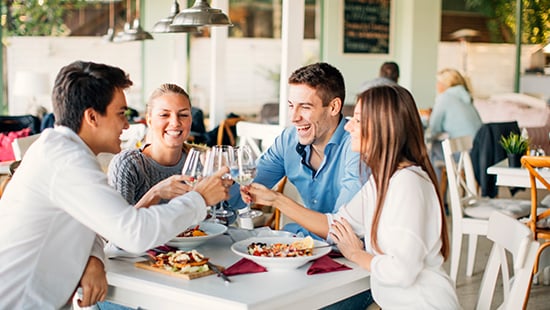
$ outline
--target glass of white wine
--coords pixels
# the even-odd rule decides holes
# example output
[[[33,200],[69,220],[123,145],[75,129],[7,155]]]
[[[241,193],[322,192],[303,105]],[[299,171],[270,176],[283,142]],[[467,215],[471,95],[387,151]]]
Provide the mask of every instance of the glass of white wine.
[[[197,182],[201,179],[203,175],[204,167],[203,161],[205,158],[205,152],[196,148],[191,148],[188,153],[182,170],[182,174],[189,177],[189,179],[185,181],[188,185],[194,187]]]
[[[220,169],[225,166],[229,167],[234,152],[232,147],[227,145],[222,145],[218,146],[213,146],[211,150],[207,151],[205,165],[204,164],[203,176],[210,176]],[[223,201],[217,206],[211,206],[211,220],[215,222],[220,222],[224,224],[229,224],[230,220],[234,215],[233,211],[223,209],[224,203]],[[230,174],[225,174],[222,178],[222,182],[226,188],[232,185],[233,181]],[[219,218],[223,218],[221,222]]]
[[[245,145],[234,148],[234,155],[232,156],[232,160],[230,164],[230,171],[232,179],[240,185],[245,186],[251,185],[256,175],[256,160],[250,147]],[[251,210],[249,203],[247,206],[239,215],[239,223],[243,224],[244,228],[253,229],[253,219],[264,214],[258,210]]]

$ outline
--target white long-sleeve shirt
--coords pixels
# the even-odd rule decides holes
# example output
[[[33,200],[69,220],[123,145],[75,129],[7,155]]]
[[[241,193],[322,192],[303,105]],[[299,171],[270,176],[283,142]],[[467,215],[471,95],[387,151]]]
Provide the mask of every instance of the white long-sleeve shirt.
[[[206,215],[205,202],[199,193],[193,192],[173,199],[167,204],[138,209],[132,207],[110,186],[93,153],[77,134],[65,127],[57,127],[43,132],[38,140],[30,147],[0,201],[0,309],[58,309],[66,303],[76,288],[90,255],[103,259],[103,245],[98,236],[102,236],[130,252],[141,252],[165,242],[186,228],[204,219]]]
[[[426,173],[416,166],[397,171],[391,178],[378,228],[378,244],[383,254],[376,253],[370,244],[372,219],[376,205],[376,186],[372,176],[355,197],[336,214],[327,214],[329,225],[336,219],[343,217],[349,221],[358,235],[364,236],[366,251],[375,255],[371,263],[371,288],[374,299],[382,309],[460,309],[454,285],[442,267],[444,259],[440,253],[441,242],[440,235],[442,224],[438,199],[433,184]]]

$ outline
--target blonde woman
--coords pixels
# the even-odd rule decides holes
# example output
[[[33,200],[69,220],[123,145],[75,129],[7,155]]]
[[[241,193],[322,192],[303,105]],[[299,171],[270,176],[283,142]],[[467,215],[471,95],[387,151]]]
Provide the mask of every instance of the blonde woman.
[[[466,80],[457,70],[448,68],[438,72],[436,86],[438,94],[429,119],[429,127],[432,139],[432,149],[430,157],[433,163],[437,161],[443,161],[443,155],[441,145],[442,137],[450,137],[471,136],[473,138],[482,124],[481,119],[474,105]],[[436,171],[439,180],[440,178],[440,171]]]
[[[423,136],[422,124],[412,95],[403,87],[386,85],[372,88],[359,95],[353,118],[346,125],[345,129],[350,132],[352,150],[360,153],[362,167],[370,167],[372,172],[368,181],[350,202],[341,207],[336,214],[325,214],[314,211],[297,204],[283,195],[256,183],[252,184],[245,199],[250,199],[260,204],[273,206],[310,231],[322,237],[332,239],[346,258],[371,272],[371,288],[374,299],[382,309],[460,309],[454,285],[442,266],[449,253],[449,245],[445,215],[434,172],[429,160]]]
[[[146,117],[148,128],[148,143],[139,149],[125,150],[115,156],[108,167],[109,183],[119,191],[128,202],[138,208],[145,207],[165,201],[189,191],[192,188],[183,182],[186,177],[181,174],[187,153],[187,148],[185,143],[189,136],[192,122],[191,106],[188,94],[180,87],[174,84],[163,84],[151,94],[147,106]]]

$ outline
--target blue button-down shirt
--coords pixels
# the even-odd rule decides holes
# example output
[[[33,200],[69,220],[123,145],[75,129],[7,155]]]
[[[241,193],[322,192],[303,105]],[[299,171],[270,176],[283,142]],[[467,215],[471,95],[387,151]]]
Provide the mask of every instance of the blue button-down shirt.
[[[294,126],[285,129],[270,148],[259,158],[257,166],[257,174],[254,181],[264,185],[269,188],[273,187],[280,179],[286,175],[289,181],[294,184],[300,194],[305,206],[316,211],[324,213],[335,213],[340,206],[348,202],[359,190],[369,176],[359,176],[359,154],[350,149],[350,134],[343,129],[347,120],[342,118],[336,130],[324,150],[324,158],[317,172],[309,166],[309,158],[311,154],[311,145],[299,145],[296,129]],[[237,208],[245,206],[237,192],[238,185],[236,189],[232,189],[231,205]]]

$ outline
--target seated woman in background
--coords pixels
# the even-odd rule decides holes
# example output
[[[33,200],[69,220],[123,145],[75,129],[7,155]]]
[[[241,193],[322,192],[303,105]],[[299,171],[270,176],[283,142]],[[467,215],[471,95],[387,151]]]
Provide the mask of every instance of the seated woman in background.
[[[189,135],[192,121],[190,100],[188,94],[180,87],[174,84],[163,84],[151,94],[147,105],[146,118],[148,129],[148,142],[140,149],[125,150],[114,156],[109,166],[108,176],[110,185],[116,188],[129,203],[135,205],[136,208],[145,207],[165,201],[189,191],[191,191],[191,187],[183,182],[187,178],[181,174],[187,151],[187,147],[185,143]]]
[[[465,79],[456,69],[444,69],[437,73],[437,79],[436,86],[438,94],[429,119],[429,127],[432,139],[432,145],[430,157],[433,163],[444,160],[441,144],[443,137],[447,137],[452,138],[464,136],[470,136],[473,138],[483,123],[475,107],[468,87]],[[441,172],[438,168],[435,173],[440,181],[441,176]]]
[[[445,215],[434,172],[429,160],[423,136],[423,129],[413,97],[407,90],[399,86],[384,85],[369,89],[359,95],[353,118],[346,125],[345,129],[351,133],[351,149],[362,154],[361,170],[370,166],[372,173],[368,181],[348,204],[342,206],[336,214],[323,214],[303,207],[281,194],[254,182],[248,189],[248,196],[243,192],[243,198],[264,205],[273,206],[314,234],[333,240],[346,258],[371,272],[371,288],[374,299],[382,309],[460,309],[453,283],[442,266],[449,253],[449,245]]]

